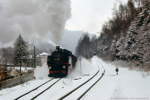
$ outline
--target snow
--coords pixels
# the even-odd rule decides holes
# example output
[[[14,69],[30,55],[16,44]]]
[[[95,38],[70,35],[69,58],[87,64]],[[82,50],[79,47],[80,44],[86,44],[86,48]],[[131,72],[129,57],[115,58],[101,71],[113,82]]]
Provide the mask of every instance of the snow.
[[[36,79],[49,79],[48,74],[48,69],[49,71],[47,64],[46,66],[46,62],[45,65],[44,63],[42,67],[38,66],[37,67],[34,71],[34,75]]]
[[[36,56],[39,57],[51,55],[45,52],[42,53]]]
[[[21,71],[23,72],[27,72],[29,70],[33,70],[34,68],[29,67],[25,67],[21,66]],[[10,67],[8,68],[12,68],[20,70],[20,67]]]
[[[20,67],[8,67],[8,71],[10,71],[10,75],[15,76],[19,76],[20,75]],[[21,70],[21,72],[24,73],[26,73],[33,72],[34,68],[28,67],[23,67],[22,65]]]
[[[143,77],[142,72],[140,72],[129,70],[126,68],[119,67],[119,75],[117,76],[115,72],[115,66],[111,64],[106,63],[99,59],[99,60],[104,66],[106,71],[104,76],[101,81],[99,81],[97,85],[92,88],[91,91],[86,94],[82,100],[99,100],[96,98],[100,98],[102,100],[150,100],[150,89],[149,85],[150,81],[150,76],[147,76]]]
[[[63,95],[73,89],[87,80],[91,77],[100,69],[100,73],[92,80],[86,85],[82,88],[77,91],[68,98],[67,100],[76,100],[77,96],[81,94],[84,90],[88,88],[88,86],[97,80],[103,71],[102,64],[105,69],[105,74],[101,80],[80,100],[150,100],[150,85],[149,87],[150,79],[150,73],[138,72],[139,71],[129,70],[124,67],[119,67],[119,75],[116,75],[115,70],[116,66],[110,63],[105,62],[100,59],[96,57],[93,57],[90,61],[83,58],[82,57],[81,64],[80,63],[79,59],[75,68],[76,69],[69,69],[69,75],[61,80],[59,82],[36,99],[37,100],[56,100]],[[25,93],[52,78],[47,77],[48,73],[48,68],[46,64],[45,63],[42,67],[38,67],[35,69],[35,73],[36,79],[20,85],[10,88],[4,89],[0,91],[0,100],[12,100],[24,93]],[[20,99],[21,100],[28,100],[30,99],[41,91],[43,90],[51,84],[55,82],[58,79],[54,79],[53,81],[43,86],[39,89],[37,90],[25,97]],[[82,73],[81,71],[80,69],[82,69]]]

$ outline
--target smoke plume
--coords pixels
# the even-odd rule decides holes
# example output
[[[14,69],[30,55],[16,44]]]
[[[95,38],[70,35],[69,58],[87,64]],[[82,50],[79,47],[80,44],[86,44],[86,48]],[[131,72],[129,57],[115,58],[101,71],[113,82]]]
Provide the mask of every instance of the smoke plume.
[[[16,39],[18,35],[18,34],[22,34],[26,39],[30,39],[35,37],[33,36],[43,37],[47,37],[52,35],[55,39],[57,41],[61,38],[61,34],[62,34],[64,29],[66,20],[70,18],[71,12],[70,4],[70,0],[0,0],[0,42],[3,43],[7,43],[12,41]]]

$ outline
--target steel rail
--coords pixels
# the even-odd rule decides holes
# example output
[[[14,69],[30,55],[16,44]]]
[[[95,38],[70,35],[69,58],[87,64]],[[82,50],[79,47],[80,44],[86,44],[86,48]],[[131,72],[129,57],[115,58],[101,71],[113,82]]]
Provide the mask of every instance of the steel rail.
[[[93,87],[101,80],[105,73],[105,69],[101,62],[96,60],[96,62],[99,68],[100,68],[100,67],[98,63],[99,62],[104,71],[103,72],[101,76],[100,76],[98,80],[97,78],[97,82],[96,80],[84,93],[81,93],[83,94],[76,99],[79,100],[89,91],[91,91],[89,90]]]
[[[29,100],[33,100],[42,94],[53,86],[59,81],[61,80],[61,78],[56,81],[54,83],[44,90]]]
[[[105,69],[102,74],[97,81],[92,84],[81,96],[79,96],[77,100],[80,100],[88,91],[100,81],[104,75],[105,73]]]
[[[17,100],[30,93],[36,90],[47,83],[53,80],[55,78],[53,78],[49,80],[40,85],[33,89],[28,92],[25,93],[13,100]]]
[[[92,79],[99,73],[100,69],[100,67],[97,60],[96,61],[97,65],[99,69],[98,70],[96,74],[88,80],[74,89],[69,92],[57,100],[62,100],[67,97],[78,89],[84,85]],[[87,93],[87,92],[101,80],[105,73],[105,71],[104,66],[100,63],[102,62],[99,62],[101,66],[104,70],[102,74],[90,87],[76,99],[79,100]]]
[[[66,94],[58,99],[59,100],[61,100],[65,98],[71,94],[78,89],[84,85],[92,79],[98,74],[100,70],[98,70],[92,77],[77,87]]]

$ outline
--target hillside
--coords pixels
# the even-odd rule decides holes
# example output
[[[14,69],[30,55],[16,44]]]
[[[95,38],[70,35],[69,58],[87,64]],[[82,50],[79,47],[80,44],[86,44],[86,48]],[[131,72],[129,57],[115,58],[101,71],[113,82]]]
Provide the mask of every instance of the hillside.
[[[135,68],[139,68],[146,71],[150,70],[150,51],[150,2],[148,3],[143,3],[141,0],[141,6],[136,7],[136,1],[128,0],[128,4],[121,4],[119,5],[119,9],[115,9],[114,12],[114,17],[104,24],[102,30],[101,34],[99,38],[94,38],[92,41],[87,38],[88,39],[82,39],[77,52],[81,55],[86,58],[89,54],[95,53],[101,58],[104,60],[111,61],[123,61],[127,62],[129,68],[133,65],[134,66],[138,66]],[[87,47],[86,50],[87,54],[86,52],[85,54],[85,47]],[[83,41],[87,40],[89,43]]]
[[[114,41],[114,43],[112,47],[113,52],[115,57],[120,60],[124,60],[129,62],[132,63],[136,64],[137,66],[140,65],[142,67],[149,67],[150,63],[150,31],[150,2],[143,7],[142,11],[135,19],[131,24],[129,28],[126,36],[124,37],[123,35],[118,41]]]

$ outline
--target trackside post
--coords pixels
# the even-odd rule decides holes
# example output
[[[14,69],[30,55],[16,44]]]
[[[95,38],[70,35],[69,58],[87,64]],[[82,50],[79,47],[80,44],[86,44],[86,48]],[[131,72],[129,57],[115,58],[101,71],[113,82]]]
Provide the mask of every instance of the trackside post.
[[[82,77],[82,72],[81,63],[82,57],[79,57],[80,63],[80,69],[81,75]]]

